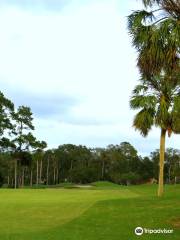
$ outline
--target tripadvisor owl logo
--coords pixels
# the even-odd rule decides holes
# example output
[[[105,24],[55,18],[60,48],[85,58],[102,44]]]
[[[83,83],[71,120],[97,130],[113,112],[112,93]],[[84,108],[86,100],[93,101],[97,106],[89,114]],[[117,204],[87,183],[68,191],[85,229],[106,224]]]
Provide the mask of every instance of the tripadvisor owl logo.
[[[162,228],[154,229],[144,228],[140,227],[136,227],[135,230],[135,234],[139,236],[143,234],[171,234],[175,231],[172,229],[165,229],[167,228],[160,229]]]
[[[136,227],[135,230],[135,234],[140,236],[141,235],[143,234],[143,228],[141,227]]]

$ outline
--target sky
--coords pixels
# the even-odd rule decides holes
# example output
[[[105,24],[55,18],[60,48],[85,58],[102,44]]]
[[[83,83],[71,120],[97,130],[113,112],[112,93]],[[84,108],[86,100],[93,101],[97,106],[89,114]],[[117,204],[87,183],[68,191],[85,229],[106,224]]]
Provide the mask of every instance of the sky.
[[[131,43],[127,28],[127,17],[133,10],[142,9],[141,0],[22,0],[0,0],[0,90],[10,99],[14,102],[16,107],[21,105],[30,106],[33,113],[35,129],[34,135],[40,140],[45,140],[50,148],[54,148],[62,144],[68,143],[85,145],[89,147],[104,147],[110,144],[119,144],[124,141],[130,142],[144,157],[159,147],[160,129],[154,128],[145,139],[132,126],[133,118],[136,113],[129,108],[129,101],[133,88],[138,82],[139,75],[136,65],[137,54]],[[179,136],[173,136],[167,140],[166,147],[180,148]]]

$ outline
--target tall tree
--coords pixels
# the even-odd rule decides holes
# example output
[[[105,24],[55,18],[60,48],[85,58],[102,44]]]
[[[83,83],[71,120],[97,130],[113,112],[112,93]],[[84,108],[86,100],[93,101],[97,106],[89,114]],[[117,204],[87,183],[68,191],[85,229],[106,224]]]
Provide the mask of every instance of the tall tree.
[[[131,108],[140,110],[136,115],[134,119],[133,125],[143,136],[147,136],[153,125],[157,126],[161,129],[160,146],[159,176],[158,196],[161,196],[163,193],[164,165],[165,143],[166,132],[170,138],[172,132],[176,133],[180,133],[180,78],[176,78],[174,81],[170,81],[164,73],[160,76],[156,77],[151,77],[151,79],[141,79],[141,84],[137,85],[134,90],[130,103]]]
[[[34,156],[34,158],[36,162],[36,185],[37,185],[42,182],[42,172],[43,162],[44,150],[47,146],[47,143],[44,141],[37,141],[33,142],[35,143],[33,147],[36,148]]]
[[[45,174],[46,178],[46,184],[49,185],[49,177],[50,167],[50,163],[52,160],[54,154],[53,150],[47,150],[44,155],[44,159],[46,160],[46,176]]]
[[[34,130],[34,125],[33,127],[32,121],[33,119],[31,110],[29,107],[21,106],[13,113],[13,119],[15,123],[13,131],[13,133],[15,136],[14,140],[13,138],[13,143],[16,145],[14,157],[15,157],[14,180],[15,178],[14,185],[15,189],[17,186],[17,169],[18,163],[21,164],[22,164],[22,176],[21,183],[23,186],[24,182],[24,161],[22,161],[24,158],[24,152],[29,150],[30,146],[33,146],[35,143],[35,139],[30,131]]]
[[[11,144],[10,140],[6,137],[3,136],[5,132],[8,133],[10,133],[13,128],[13,125],[11,120],[11,116],[14,110],[14,105],[10,100],[6,98],[2,92],[0,92],[0,147],[3,149],[7,148],[12,145]]]
[[[166,131],[170,137],[172,132],[176,133],[180,133],[179,119],[180,121],[179,110],[180,101],[179,98],[180,90],[179,90],[180,60],[180,4],[179,0],[142,0],[142,1],[146,9],[139,11],[134,11],[128,18],[128,26],[130,34],[132,38],[132,42],[138,52],[138,59],[137,64],[140,70],[143,80],[141,84],[135,89],[134,94],[131,100],[131,107],[135,109],[141,109],[134,119],[134,126],[145,136],[147,135],[153,124],[161,128],[160,151],[160,162],[158,195],[161,196],[163,193],[163,177],[164,163],[165,141]]]
[[[176,183],[177,176],[179,176],[180,172],[180,150],[171,148],[168,148],[166,151],[165,156],[166,154],[166,160],[165,165],[167,173],[167,178],[169,183],[174,182]]]

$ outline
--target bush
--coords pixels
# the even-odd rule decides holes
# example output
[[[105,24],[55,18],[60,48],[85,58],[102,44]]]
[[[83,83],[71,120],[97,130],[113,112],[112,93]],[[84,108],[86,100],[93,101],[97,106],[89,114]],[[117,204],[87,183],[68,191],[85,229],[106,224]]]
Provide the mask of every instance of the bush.
[[[79,183],[84,184],[94,182],[98,180],[98,173],[96,169],[92,168],[80,168],[82,169],[76,168],[78,169],[74,169],[70,171],[70,178],[73,183]]]
[[[121,185],[122,184],[128,185],[133,184],[138,184],[140,182],[141,178],[139,174],[133,172],[129,172],[129,173],[122,174],[120,178]]]

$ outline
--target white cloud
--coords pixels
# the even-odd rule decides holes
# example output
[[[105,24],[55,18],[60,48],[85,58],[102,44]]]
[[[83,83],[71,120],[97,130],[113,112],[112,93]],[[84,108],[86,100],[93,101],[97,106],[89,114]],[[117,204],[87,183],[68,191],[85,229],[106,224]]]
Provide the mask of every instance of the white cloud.
[[[36,127],[36,133],[38,137],[47,141],[50,147],[69,142],[80,144],[86,144],[90,146],[104,146],[111,143],[119,143],[127,140],[133,143],[144,154],[159,146],[159,132],[153,130],[147,140],[142,138],[131,126],[134,113],[129,108],[129,97],[138,77],[138,72],[136,68],[136,56],[135,51],[131,46],[127,30],[126,17],[132,9],[136,9],[141,6],[139,1],[127,1],[126,4],[115,0],[99,1],[92,1],[72,1],[60,11],[52,11],[38,5],[41,11],[33,11],[33,8],[21,8],[17,5],[4,6],[0,11],[0,22],[5,24],[0,26],[0,74],[1,88],[19,104],[26,104],[31,96],[35,96],[32,107],[32,111],[36,99],[46,96],[53,96],[50,102],[56,101],[57,111],[55,116],[46,119],[45,115],[36,117],[35,121]],[[57,101],[61,101],[62,96],[67,96],[72,99],[79,99],[76,103],[69,108],[65,115],[59,110]],[[171,144],[178,149],[178,138],[172,137]],[[23,99],[18,96],[22,93]]]

